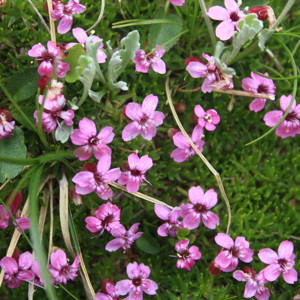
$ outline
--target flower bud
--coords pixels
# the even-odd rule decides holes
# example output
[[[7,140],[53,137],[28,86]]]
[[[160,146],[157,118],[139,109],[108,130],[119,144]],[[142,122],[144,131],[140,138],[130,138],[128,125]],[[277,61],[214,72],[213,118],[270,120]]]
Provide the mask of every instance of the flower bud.
[[[184,112],[186,109],[186,105],[184,103],[180,102],[175,104],[175,108],[176,112],[180,114],[184,113]]]
[[[170,128],[168,131],[168,135],[170,139],[172,139],[174,135],[178,132],[180,131],[174,128]]]
[[[44,76],[38,79],[38,85],[40,89],[41,93],[44,93],[45,90],[49,80],[49,78],[50,77]]]
[[[111,284],[114,285],[114,282],[110,279],[107,278],[103,280],[101,286],[101,292],[104,293],[108,293],[106,288],[107,286],[107,284]]]
[[[8,205],[10,209],[12,214],[15,216],[16,216],[22,202],[22,194],[19,190],[13,199],[10,199],[11,192],[7,197],[6,200],[6,204]]]
[[[271,26],[272,25],[274,24],[276,20],[274,12],[272,8],[273,7],[267,6],[257,6],[259,7],[254,7],[249,10],[249,13],[253,13],[257,14],[258,19],[262,21],[268,20]]]
[[[186,67],[190,62],[200,62],[204,64],[206,63],[201,59],[197,57],[189,57],[185,59],[185,63]]]
[[[70,191],[71,197],[71,198],[76,206],[82,205],[83,204],[82,200],[82,196],[80,194],[76,193],[75,189],[73,189]]]
[[[209,265],[208,269],[211,274],[215,276],[217,276],[221,273],[223,272],[220,270],[218,265],[213,261],[209,264]]]

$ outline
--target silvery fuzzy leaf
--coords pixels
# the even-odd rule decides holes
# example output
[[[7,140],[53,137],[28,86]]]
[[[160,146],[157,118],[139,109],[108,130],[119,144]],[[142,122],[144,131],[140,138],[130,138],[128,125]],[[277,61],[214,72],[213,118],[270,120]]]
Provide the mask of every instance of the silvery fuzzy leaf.
[[[68,141],[69,137],[73,132],[73,126],[67,126],[65,123],[65,121],[62,121],[56,129],[55,132],[55,138],[56,140],[62,142],[60,143],[64,143]]]

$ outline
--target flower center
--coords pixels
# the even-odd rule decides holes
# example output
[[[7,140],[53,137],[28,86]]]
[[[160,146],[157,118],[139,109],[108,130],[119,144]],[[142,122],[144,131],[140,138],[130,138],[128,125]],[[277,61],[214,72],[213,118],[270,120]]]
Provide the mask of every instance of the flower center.
[[[0,116],[0,124],[5,125],[8,123],[7,120],[6,115],[3,113],[1,113]]]
[[[100,185],[104,184],[103,180],[100,174],[94,174],[94,178],[96,183],[98,184],[96,185]]]
[[[140,120],[139,123],[141,126],[145,126],[149,118],[147,117],[149,116],[144,115],[143,116]]]
[[[260,84],[257,89],[257,91],[258,93],[267,94],[269,91],[268,87],[266,85],[262,84]]]
[[[230,15],[230,19],[234,22],[240,21],[239,20],[240,18],[237,11],[233,11],[235,12],[231,12]]]
[[[141,171],[136,169],[132,169],[134,170],[131,170],[131,175],[134,176],[140,176],[141,175]]]
[[[212,119],[210,114],[206,114],[204,117],[204,120],[209,123],[212,123]]]
[[[234,246],[229,250],[232,255],[232,256],[237,257],[238,257],[239,253],[239,248],[238,248],[235,246]]]
[[[286,121],[290,121],[293,122],[297,121],[297,113],[293,111],[294,112],[291,112],[287,115],[286,120]]]
[[[206,212],[206,208],[202,205],[201,204],[197,204],[194,206],[194,210],[199,213],[203,213]]]
[[[177,253],[177,255],[178,257],[184,259],[185,261],[188,257],[189,259],[190,254],[188,250],[185,250],[185,251],[181,253]]]
[[[136,278],[132,280],[133,285],[137,286],[137,287],[141,285],[141,278]]]
[[[99,140],[96,136],[91,137],[88,141],[89,145],[94,146],[96,146],[98,144]]]

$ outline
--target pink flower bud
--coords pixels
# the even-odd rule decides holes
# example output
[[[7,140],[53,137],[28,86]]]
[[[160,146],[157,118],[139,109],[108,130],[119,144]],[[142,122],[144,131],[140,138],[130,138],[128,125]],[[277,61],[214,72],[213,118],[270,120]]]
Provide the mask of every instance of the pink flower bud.
[[[180,114],[184,113],[184,112],[186,109],[186,105],[184,103],[180,102],[178,103],[176,103],[175,108],[176,112]]]

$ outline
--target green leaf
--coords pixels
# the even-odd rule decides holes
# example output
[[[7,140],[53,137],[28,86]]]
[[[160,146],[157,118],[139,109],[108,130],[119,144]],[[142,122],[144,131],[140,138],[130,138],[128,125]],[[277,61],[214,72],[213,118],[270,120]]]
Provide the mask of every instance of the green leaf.
[[[136,243],[139,249],[146,253],[154,255],[160,252],[160,247],[156,239],[151,236],[152,235],[146,234],[145,233],[138,239],[137,239]]]
[[[126,49],[121,49],[114,52],[109,62],[108,69],[108,78],[110,86],[113,89],[117,87],[120,88],[124,87],[124,82],[120,85],[115,86],[115,82],[124,70],[128,64],[134,57],[136,51],[141,47],[139,42],[140,36],[138,31],[135,30],[128,33],[126,37],[121,40],[121,44]]]
[[[23,131],[19,127],[15,127],[13,132],[13,136],[8,137],[0,140],[0,156],[4,156],[12,158],[25,158],[27,150],[24,142],[24,138]],[[6,163],[0,163],[0,183],[4,182],[6,179],[10,179],[16,177],[22,170],[24,166],[14,164]]]
[[[100,103],[104,95],[105,95],[105,91],[93,92],[95,91],[89,90],[88,93],[89,97],[94,101],[98,103]]]
[[[161,45],[165,43],[181,32],[183,27],[183,21],[178,15],[170,14],[166,17],[166,19],[171,21],[171,23],[167,23],[157,24],[152,25],[150,29],[149,40],[149,44],[150,48],[154,49],[156,45]],[[164,46],[165,50],[167,51],[173,47],[177,42],[179,38],[178,36],[178,38],[171,41]],[[162,14],[161,12],[159,15]]]
[[[67,126],[65,123],[65,121],[62,121],[59,125],[55,131],[55,138],[56,140],[62,142],[60,143],[64,143],[68,141],[69,137],[73,132],[73,126]]]
[[[78,79],[81,74],[83,69],[81,65],[79,63],[79,58],[81,55],[85,55],[84,47],[80,44],[79,44],[72,47],[68,50],[68,55],[62,60],[65,62],[69,64],[70,65],[70,69],[65,78],[67,82],[72,83],[78,80]],[[77,68],[79,66],[82,68]]]
[[[127,224],[132,221],[133,215],[133,211],[131,206],[128,206],[122,210],[121,213],[121,223],[125,225],[126,224]]]
[[[27,99],[33,96],[37,92],[38,86],[38,80],[40,77],[37,72],[37,68],[28,68],[21,72],[16,73],[12,76],[8,82],[7,87],[7,89],[15,101],[22,101]]]

